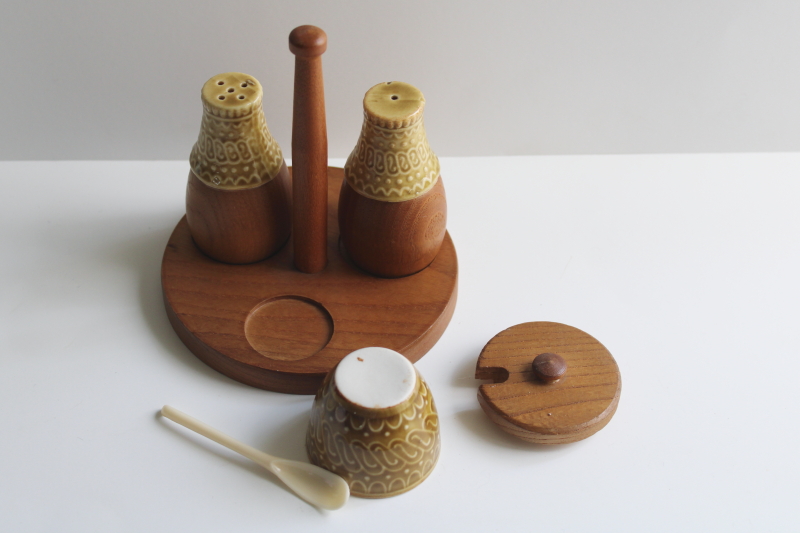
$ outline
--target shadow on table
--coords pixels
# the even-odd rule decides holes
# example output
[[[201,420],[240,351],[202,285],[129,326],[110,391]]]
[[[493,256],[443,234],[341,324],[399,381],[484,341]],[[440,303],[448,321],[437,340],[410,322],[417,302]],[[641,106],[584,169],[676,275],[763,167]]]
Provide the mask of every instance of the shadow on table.
[[[259,441],[259,448],[283,458],[305,462],[309,462],[306,452],[305,440],[313,397],[309,396],[294,396],[300,404],[289,407],[298,411],[293,417],[276,428],[274,423],[268,425],[268,416],[265,416],[265,426],[268,432]],[[283,404],[283,408],[288,407]]]
[[[143,318],[153,335],[167,351],[191,369],[213,380],[247,387],[217,372],[198,359],[180,340],[169,322],[165,309],[161,286],[161,262],[169,237],[180,218],[175,218],[150,233],[139,237],[132,243],[127,255],[133,260],[140,274],[139,299]]]
[[[479,406],[474,409],[466,410],[456,413],[455,418],[466,428],[486,443],[507,449],[524,450],[547,454],[554,453],[562,453],[566,450],[581,445],[581,442],[550,445],[527,442],[504,431],[491,421]]]
[[[475,350],[473,353],[463,356],[458,365],[451,381],[452,386],[456,387],[477,389],[480,384],[485,383],[485,381],[477,380],[475,377],[476,364],[481,350]]]
[[[104,309],[127,306],[131,297],[137,299],[143,321],[150,333],[167,352],[193,371],[213,380],[239,384],[213,370],[197,359],[183,344],[172,329],[166,314],[162,297],[160,275],[162,257],[170,235],[183,214],[173,210],[122,214],[88,211],[69,216],[38,221],[36,226],[26,229],[37,243],[38,256],[28,258],[30,271],[39,276],[28,275],[41,287],[31,288],[31,293],[44,293],[43,286],[48,288],[48,312],[53,313],[67,313],[79,306],[100,306]],[[131,279],[136,286],[130,287]]]

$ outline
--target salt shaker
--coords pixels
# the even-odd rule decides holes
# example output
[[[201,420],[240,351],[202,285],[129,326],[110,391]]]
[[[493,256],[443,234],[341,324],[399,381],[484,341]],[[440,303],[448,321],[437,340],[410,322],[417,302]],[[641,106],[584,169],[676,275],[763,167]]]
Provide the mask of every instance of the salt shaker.
[[[187,220],[194,242],[205,254],[218,261],[237,264],[251,263],[265,259],[279,250],[288,239],[291,229],[291,182],[281,149],[268,130],[262,107],[263,90],[259,82],[247,74],[231,72],[211,77],[202,88],[203,117],[199,137],[191,152],[186,202]]]

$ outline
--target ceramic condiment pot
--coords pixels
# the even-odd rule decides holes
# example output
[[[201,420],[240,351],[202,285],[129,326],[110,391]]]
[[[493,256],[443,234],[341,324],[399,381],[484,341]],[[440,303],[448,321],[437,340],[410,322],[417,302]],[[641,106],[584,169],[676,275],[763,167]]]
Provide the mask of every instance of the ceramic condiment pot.
[[[314,400],[306,441],[307,452],[311,462],[341,476],[348,482],[352,495],[368,498],[382,498],[404,493],[425,480],[436,464],[440,450],[440,439],[438,417],[430,389],[412,364],[402,355],[389,349],[372,347],[360,349],[348,355],[329,373]]]
[[[186,197],[187,220],[194,242],[205,254],[221,262],[240,264],[256,262],[272,255],[287,241],[291,230],[291,184],[288,170],[280,148],[268,130],[262,108],[263,91],[260,83],[248,74],[232,72],[214,76],[205,83],[202,89],[203,117],[199,137],[190,154],[190,171]]]
[[[339,199],[339,222],[342,245],[353,262],[362,269],[374,275],[385,277],[400,277],[419,272],[432,262],[440,249],[446,231],[446,201],[438,159],[429,146],[423,122],[424,96],[417,88],[402,82],[385,82],[372,87],[365,95],[363,127],[356,146],[344,166],[345,177]]]

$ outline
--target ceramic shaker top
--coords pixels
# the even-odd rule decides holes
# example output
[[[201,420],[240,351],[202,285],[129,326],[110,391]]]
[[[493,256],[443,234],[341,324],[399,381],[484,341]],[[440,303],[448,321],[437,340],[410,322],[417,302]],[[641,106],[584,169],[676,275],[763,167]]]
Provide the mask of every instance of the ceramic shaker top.
[[[347,181],[354,190],[366,197],[387,202],[400,202],[414,199],[432,188],[439,178],[440,168],[438,159],[429,146],[423,123],[424,97],[420,90],[407,83],[392,81],[376,85],[367,91],[364,100],[364,121],[360,137],[344,168]]]
[[[212,77],[204,85],[200,93],[204,112],[199,137],[190,154],[190,165],[193,172],[204,183],[214,188],[232,190],[256,187],[272,180],[283,166],[283,156],[280,148],[268,130],[262,108],[263,93],[261,84],[251,76],[241,73],[231,72]]]

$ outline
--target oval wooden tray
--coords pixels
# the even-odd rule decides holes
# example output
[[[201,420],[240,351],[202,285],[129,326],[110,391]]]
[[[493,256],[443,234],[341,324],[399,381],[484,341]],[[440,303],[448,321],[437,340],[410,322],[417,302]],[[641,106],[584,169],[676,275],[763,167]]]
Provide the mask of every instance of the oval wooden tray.
[[[229,265],[207,258],[193,243],[185,217],[179,222],[168,242],[162,262],[162,288],[168,317],[178,336],[198,358],[221,373],[248,385],[283,393],[314,394],[326,374],[347,354],[362,347],[381,346],[400,352],[413,362],[424,356],[443,334],[453,314],[456,302],[458,265],[454,246],[448,233],[437,257],[430,266],[415,275],[396,279],[383,279],[370,276],[351,264],[340,250],[337,217],[338,195],[343,178],[343,169],[328,167],[328,263],[324,271],[314,274],[302,274],[293,266],[291,241],[272,258],[250,265]]]

